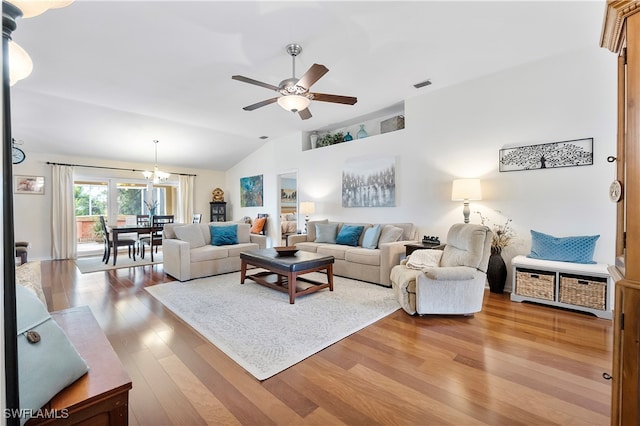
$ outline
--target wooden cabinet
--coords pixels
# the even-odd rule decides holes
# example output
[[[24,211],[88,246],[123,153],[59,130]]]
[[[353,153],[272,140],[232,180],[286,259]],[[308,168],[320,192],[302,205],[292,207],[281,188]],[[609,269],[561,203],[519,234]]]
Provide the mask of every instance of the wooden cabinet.
[[[615,282],[614,339],[611,425],[636,425],[640,423],[639,411],[640,401],[640,380],[638,368],[640,357],[640,316],[638,312],[640,308],[640,12],[640,1],[608,0],[602,34],[601,45],[618,54],[618,95],[617,178],[622,184],[622,196],[617,209],[616,244],[616,263],[609,270]]]
[[[226,202],[210,202],[210,222],[222,222],[226,221]]]

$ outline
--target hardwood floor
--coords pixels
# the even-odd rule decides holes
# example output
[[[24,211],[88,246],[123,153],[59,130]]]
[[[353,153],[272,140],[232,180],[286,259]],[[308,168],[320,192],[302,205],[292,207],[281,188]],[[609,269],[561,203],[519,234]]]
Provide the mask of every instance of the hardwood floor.
[[[610,383],[601,377],[604,372],[611,373],[612,321],[544,306],[511,302],[508,295],[486,293],[483,311],[472,317],[452,317],[444,316],[412,317],[400,310],[264,382],[258,381],[173,315],[145,291],[145,287],[172,280],[159,265],[84,274],[80,274],[72,261],[42,261],[43,286],[51,311],[88,304],[133,380],[129,412],[131,425],[270,424],[305,425],[363,424],[444,425],[489,425],[553,424],[607,425],[610,417]]]

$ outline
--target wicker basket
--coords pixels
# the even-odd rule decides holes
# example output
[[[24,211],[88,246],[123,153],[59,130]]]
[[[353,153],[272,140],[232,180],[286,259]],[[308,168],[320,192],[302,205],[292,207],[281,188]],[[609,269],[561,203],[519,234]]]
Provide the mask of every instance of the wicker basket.
[[[524,269],[516,268],[516,286],[515,293],[519,295],[548,300],[554,300],[555,296],[555,273],[550,272]]]
[[[607,288],[606,278],[592,277],[564,274],[560,274],[560,279],[559,302],[566,303],[601,310],[605,310],[606,306],[606,286]]]

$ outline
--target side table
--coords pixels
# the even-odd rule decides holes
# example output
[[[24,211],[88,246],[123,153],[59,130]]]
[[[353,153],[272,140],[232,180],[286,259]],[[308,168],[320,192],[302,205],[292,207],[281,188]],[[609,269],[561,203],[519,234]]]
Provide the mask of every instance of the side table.
[[[426,243],[421,242],[417,243],[405,244],[405,251],[406,251],[405,255],[408,256],[414,251],[416,250],[427,249],[442,249],[444,246],[444,244],[438,243]]]

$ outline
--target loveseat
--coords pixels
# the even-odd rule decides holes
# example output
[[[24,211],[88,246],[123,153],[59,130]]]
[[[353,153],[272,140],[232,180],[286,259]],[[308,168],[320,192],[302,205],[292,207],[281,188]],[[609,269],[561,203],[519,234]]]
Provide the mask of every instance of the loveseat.
[[[165,225],[163,233],[163,255],[164,271],[180,281],[237,271],[241,269],[240,253],[244,251],[266,248],[267,236],[250,233],[251,225],[246,223],[230,222],[213,222],[211,223],[181,224],[177,223]],[[226,232],[236,226],[235,239]],[[212,229],[213,227],[214,243],[220,245],[212,245]],[[219,241],[214,241],[217,239],[216,228],[219,232]]]
[[[405,244],[416,243],[416,231],[412,223],[401,223],[379,224],[333,222],[324,221],[309,221],[307,228],[307,234],[291,235],[288,241],[289,245],[304,251],[334,256],[335,260],[333,271],[336,275],[383,285],[387,287],[391,287],[390,274],[392,267],[399,264],[406,251]],[[347,233],[347,238],[338,238]],[[357,234],[359,227],[362,227],[361,233]],[[346,232],[355,229],[356,233],[352,233]]]

